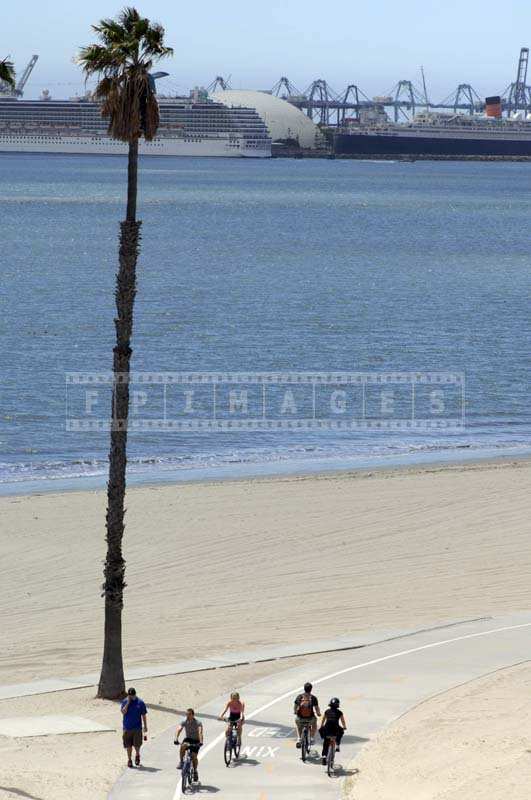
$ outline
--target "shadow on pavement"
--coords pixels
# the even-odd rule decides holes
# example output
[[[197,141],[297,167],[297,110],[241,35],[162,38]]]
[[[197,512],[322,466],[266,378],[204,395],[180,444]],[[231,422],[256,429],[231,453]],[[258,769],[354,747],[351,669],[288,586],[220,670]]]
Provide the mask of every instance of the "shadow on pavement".
[[[162,769],[151,767],[150,767],[143,765],[141,765],[136,768],[137,769],[142,772],[148,772],[153,773],[162,771],[160,770]]]
[[[344,743],[360,743],[360,742],[364,743],[370,741],[370,739],[368,738],[353,736],[345,734],[342,739],[342,747]]]
[[[246,757],[247,756],[241,756],[240,758],[232,762],[234,767],[241,766],[256,766],[262,763],[255,759]]]
[[[351,769],[345,769],[340,765],[338,765],[336,769],[336,770],[338,777],[349,777],[355,775],[359,773],[359,771],[357,768]]]
[[[211,785],[203,784],[194,784],[194,793],[202,793],[200,792],[209,793],[216,793],[220,791],[219,787]]]
[[[244,728],[248,726],[252,727],[273,728],[278,729],[280,732],[285,733],[293,731],[293,736],[295,736],[294,727],[275,723],[273,722],[265,722],[251,719],[246,722]],[[186,710],[182,710],[168,707],[162,705],[151,703],[147,703],[149,710],[149,708],[171,714],[178,717],[185,718],[186,714]],[[218,716],[210,714],[202,713],[197,712],[198,719],[207,719],[220,722]]]
[[[153,703],[146,703],[148,710],[152,709],[160,711],[184,718],[186,717],[186,710],[182,710],[176,709]],[[205,717],[208,715],[200,715]]]
[[[12,787],[0,786],[0,790],[7,792],[20,797],[25,798],[28,800],[44,800],[41,798],[39,798],[26,792],[23,790]]]

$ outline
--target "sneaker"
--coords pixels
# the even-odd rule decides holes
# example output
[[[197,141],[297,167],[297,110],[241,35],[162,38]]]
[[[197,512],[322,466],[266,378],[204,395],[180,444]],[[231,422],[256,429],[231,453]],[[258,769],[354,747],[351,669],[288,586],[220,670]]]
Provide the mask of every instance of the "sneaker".
[[[178,770],[182,770],[183,763],[184,762],[180,761],[177,766],[177,768]]]
[[[338,746],[336,746],[336,753],[339,753],[340,751],[340,747]]]
[[[326,757],[322,757],[321,761],[322,765],[326,765],[327,761]]]
[[[299,750],[301,747],[301,741],[299,738],[296,743],[296,746]]]
[[[135,764],[136,766],[140,766],[140,755],[137,754],[135,757]]]
[[[128,768],[132,768],[133,767],[133,763],[131,759],[129,759],[127,764]]]
[[[199,780],[198,772],[196,770],[193,774],[193,780],[194,782],[198,782]]]

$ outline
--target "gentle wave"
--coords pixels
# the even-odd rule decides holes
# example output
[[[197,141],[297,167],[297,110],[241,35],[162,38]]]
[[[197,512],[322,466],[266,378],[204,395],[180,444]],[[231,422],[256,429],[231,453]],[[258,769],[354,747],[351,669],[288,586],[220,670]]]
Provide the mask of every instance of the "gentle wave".
[[[163,479],[166,472],[189,471],[228,467],[238,465],[245,476],[245,466],[268,465],[274,475],[276,463],[284,471],[290,462],[319,464],[330,460],[347,462],[355,468],[357,461],[364,461],[368,458],[384,461],[388,456],[403,456],[404,463],[418,455],[432,456],[434,461],[442,454],[451,455],[458,461],[464,454],[477,453],[479,458],[484,451],[515,451],[523,454],[531,453],[531,438],[519,440],[504,437],[497,441],[489,436],[482,442],[477,440],[449,442],[404,442],[377,444],[373,442],[353,447],[307,445],[226,452],[197,453],[179,456],[136,456],[128,459],[128,475],[149,475],[152,480]],[[0,462],[0,484],[22,483],[28,481],[51,481],[103,477],[107,475],[108,459],[90,459],[52,460],[20,463]]]

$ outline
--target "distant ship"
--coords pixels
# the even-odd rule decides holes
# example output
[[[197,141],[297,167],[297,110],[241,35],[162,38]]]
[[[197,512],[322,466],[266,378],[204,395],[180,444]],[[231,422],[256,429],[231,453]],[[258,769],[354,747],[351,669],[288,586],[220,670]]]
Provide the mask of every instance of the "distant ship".
[[[392,123],[387,120],[382,120],[351,125],[347,128],[336,133],[334,137],[334,152],[339,155],[382,157],[404,156],[415,157],[527,157],[531,158],[531,121],[522,114],[509,119],[498,116],[428,113],[418,114],[413,121],[405,124]]]
[[[190,97],[159,98],[160,125],[156,138],[151,142],[140,141],[139,152],[144,155],[175,156],[211,156],[267,158],[271,156],[271,141],[267,128],[254,108],[230,108],[219,102],[212,102],[204,92],[195,91]],[[0,152],[83,154],[127,154],[127,144],[112,139],[107,133],[107,121],[102,119],[99,105],[88,99],[50,100],[45,93],[42,100],[22,100],[0,97]]]

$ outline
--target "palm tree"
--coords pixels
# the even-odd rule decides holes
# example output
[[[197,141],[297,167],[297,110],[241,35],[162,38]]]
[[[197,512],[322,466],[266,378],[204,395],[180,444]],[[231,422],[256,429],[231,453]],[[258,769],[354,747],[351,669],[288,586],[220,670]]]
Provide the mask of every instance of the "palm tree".
[[[117,313],[115,320],[116,342],[113,353],[113,388],[107,499],[106,532],[107,549],[102,590],[105,602],[104,651],[97,697],[115,699],[125,694],[122,648],[122,618],[125,565],[122,550],[124,527],[129,396],[129,378],[134,301],[136,293],[136,265],[139,252],[141,221],[136,218],[138,155],[139,139],[153,140],[158,128],[159,115],[153,79],[149,73],[154,62],[173,53],[172,49],[164,45],[164,29],[139,15],[137,9],[125,7],[116,20],[104,19],[92,29],[99,35],[99,42],[80,49],[78,59],[87,78],[95,74],[100,78],[93,96],[102,103],[102,115],[109,120],[108,132],[114,138],[128,143],[128,178],[126,219],[122,222],[119,243],[119,265],[116,282],[115,297]]]
[[[10,88],[15,88],[15,77],[14,66],[12,62],[6,59],[0,60],[0,81],[4,81]]]

